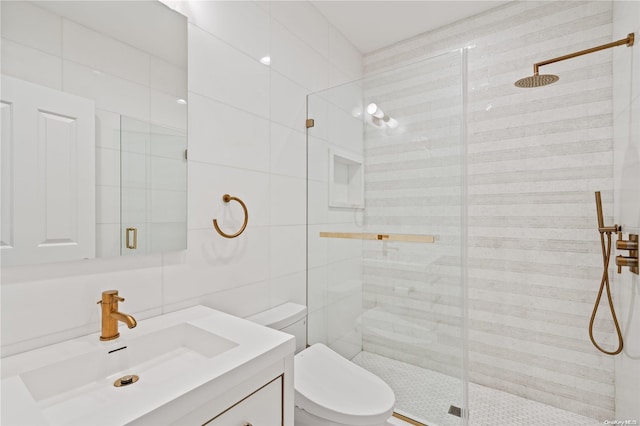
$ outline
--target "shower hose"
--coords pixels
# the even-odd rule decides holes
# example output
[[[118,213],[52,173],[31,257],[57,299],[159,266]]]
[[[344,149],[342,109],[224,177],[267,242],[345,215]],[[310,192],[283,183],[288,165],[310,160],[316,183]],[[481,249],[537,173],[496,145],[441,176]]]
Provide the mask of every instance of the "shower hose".
[[[589,328],[589,336],[594,346],[600,351],[609,355],[617,355],[623,350],[623,339],[615,311],[611,294],[608,273],[608,269],[611,253],[611,248],[612,244],[611,237],[611,232],[604,232],[600,232],[601,245],[603,256],[603,265],[604,267],[598,295],[595,302],[590,321]],[[603,292],[606,287],[607,297],[618,340],[618,348],[614,351],[608,351],[599,346],[594,337],[593,332],[593,328],[596,315]],[[607,237],[607,242],[605,247],[605,241],[604,234],[606,233]]]

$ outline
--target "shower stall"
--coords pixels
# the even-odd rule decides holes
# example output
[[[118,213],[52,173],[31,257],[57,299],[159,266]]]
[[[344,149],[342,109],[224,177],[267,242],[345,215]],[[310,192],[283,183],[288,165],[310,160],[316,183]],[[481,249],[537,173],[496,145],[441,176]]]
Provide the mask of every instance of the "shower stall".
[[[322,343],[385,380],[396,393],[396,416],[420,424],[446,426],[463,425],[466,393],[464,333],[465,297],[465,133],[466,49],[461,49],[309,95],[307,129],[308,181],[308,275],[307,280],[308,344]]]

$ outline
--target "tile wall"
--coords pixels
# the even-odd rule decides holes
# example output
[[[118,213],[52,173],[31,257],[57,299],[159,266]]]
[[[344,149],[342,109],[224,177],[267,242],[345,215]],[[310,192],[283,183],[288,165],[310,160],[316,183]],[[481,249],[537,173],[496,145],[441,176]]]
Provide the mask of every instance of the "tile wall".
[[[99,312],[95,304],[102,290],[117,288],[126,299],[121,308],[141,319],[201,303],[243,317],[287,301],[306,303],[306,153],[305,124],[306,94],[360,78],[362,71],[362,55],[308,2],[165,2],[188,17],[188,98],[189,106],[188,137],[189,149],[188,178],[188,249],[184,251],[130,258],[108,258],[2,270],[2,356],[8,355],[99,330]],[[225,218],[225,226],[232,228],[242,220],[240,208],[224,205],[221,198],[225,192],[243,198],[249,209],[249,226],[241,237],[227,241],[214,232],[212,218]],[[29,58],[3,58],[3,64],[25,61]],[[34,55],[33,63],[50,60],[48,55]],[[270,67],[259,61],[269,55]],[[59,305],[69,314],[60,315]]]
[[[370,75],[366,78],[364,91],[365,103],[374,102],[388,115],[398,122],[398,128],[365,126],[366,191],[365,227],[372,232],[387,234],[431,235],[436,237],[435,243],[381,242],[365,241],[363,257],[364,304],[367,311],[363,319],[363,349],[367,351],[461,378],[463,363],[463,279],[461,261],[462,256],[464,135],[463,96],[464,74],[462,53],[458,51],[441,55],[377,75]],[[459,396],[451,395],[451,403],[459,404]],[[415,413],[432,420],[426,413]]]
[[[596,223],[594,191],[602,190],[606,222],[613,222],[613,100],[612,50],[544,67],[543,71],[560,75],[560,81],[552,86],[527,90],[515,88],[513,82],[532,73],[532,63],[612,41],[612,2],[565,1],[546,2],[526,1],[515,2],[365,55],[365,75],[468,46],[468,198],[468,241],[469,373],[470,381],[602,420],[615,415],[614,358],[598,353],[588,338],[588,324],[601,276],[601,258]],[[606,311],[603,303],[596,325],[597,338],[607,346],[613,346],[612,321],[602,314]]]
[[[613,84],[614,170],[614,214],[615,222],[623,226],[625,238],[631,233],[640,234],[640,42],[640,3],[632,1],[614,1],[613,6],[613,39],[626,38],[628,33],[635,32],[635,42],[633,47],[618,47],[613,53],[613,68],[614,80]],[[640,278],[625,269],[621,275],[613,274],[613,282],[617,297],[616,308],[625,341],[623,351],[615,360],[616,409],[615,419],[640,421],[640,406],[637,399],[640,394]],[[628,251],[618,251],[616,255],[628,256]]]

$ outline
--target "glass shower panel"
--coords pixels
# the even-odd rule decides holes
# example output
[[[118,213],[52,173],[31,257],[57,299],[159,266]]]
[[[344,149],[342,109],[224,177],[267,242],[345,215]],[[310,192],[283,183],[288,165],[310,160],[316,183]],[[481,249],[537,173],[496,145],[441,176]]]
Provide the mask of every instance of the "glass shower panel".
[[[308,115],[316,124],[308,130],[308,298],[309,318],[308,339],[310,343],[322,342],[351,360],[362,349],[362,328],[358,325],[363,311],[362,303],[363,293],[362,277],[363,245],[361,239],[341,239],[320,237],[320,232],[362,233],[364,202],[364,169],[363,94],[361,81],[308,96]]]
[[[308,99],[308,118],[315,120],[308,130],[308,344],[321,342],[382,378],[393,388],[397,399],[396,412],[424,424],[461,425],[464,420],[455,413],[464,406],[464,304],[463,243],[464,195],[463,52],[453,52],[310,95]]]

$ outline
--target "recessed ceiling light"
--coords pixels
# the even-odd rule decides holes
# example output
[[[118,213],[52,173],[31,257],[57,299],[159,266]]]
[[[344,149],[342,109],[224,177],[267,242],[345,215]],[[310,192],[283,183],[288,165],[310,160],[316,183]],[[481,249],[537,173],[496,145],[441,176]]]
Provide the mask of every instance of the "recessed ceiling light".
[[[177,103],[181,105],[186,105],[187,103],[188,102],[184,99],[180,98],[181,99],[177,99],[176,102]]]
[[[270,56],[265,56],[260,59],[260,62],[265,65],[269,65],[271,64],[271,60]]]

